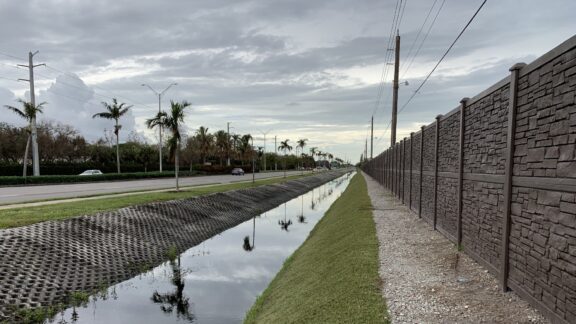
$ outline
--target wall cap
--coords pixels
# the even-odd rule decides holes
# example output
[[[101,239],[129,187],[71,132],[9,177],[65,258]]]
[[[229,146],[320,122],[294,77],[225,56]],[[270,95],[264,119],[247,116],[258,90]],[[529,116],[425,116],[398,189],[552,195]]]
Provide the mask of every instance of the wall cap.
[[[521,69],[527,65],[527,64],[523,62],[520,62],[515,64],[511,67],[510,67],[509,71],[521,70]]]
[[[471,99],[469,97],[465,97],[461,99],[460,102],[461,103],[465,103],[469,101]]]

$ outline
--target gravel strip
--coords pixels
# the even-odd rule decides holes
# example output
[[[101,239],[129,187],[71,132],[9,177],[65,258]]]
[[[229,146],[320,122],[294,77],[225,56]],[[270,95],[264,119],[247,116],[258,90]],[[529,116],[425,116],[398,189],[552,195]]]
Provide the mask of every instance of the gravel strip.
[[[501,292],[496,278],[465,254],[457,251],[456,246],[425,222],[412,213],[391,194],[364,172],[374,210],[373,214],[376,225],[379,242],[380,271],[383,295],[387,302],[388,310],[393,323],[549,323],[538,312],[512,292],[505,293]]]

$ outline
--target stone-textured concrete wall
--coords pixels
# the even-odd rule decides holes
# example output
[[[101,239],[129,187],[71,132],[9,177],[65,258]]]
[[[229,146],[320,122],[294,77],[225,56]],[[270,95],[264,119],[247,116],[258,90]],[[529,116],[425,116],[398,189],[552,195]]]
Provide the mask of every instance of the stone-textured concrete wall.
[[[412,163],[412,190],[411,194],[412,200],[411,209],[416,212],[418,212],[420,195],[419,191],[420,185],[420,161],[421,137],[421,133],[416,133],[412,139],[413,143],[412,156],[411,155]]]
[[[473,98],[463,101],[460,106],[439,119],[438,145],[436,149],[436,121],[424,129],[422,188],[420,188],[420,139],[423,131],[414,134],[411,154],[408,140],[405,166],[406,174],[404,191],[408,205],[409,178],[412,173],[411,210],[418,213],[419,193],[422,189],[422,217],[435,222],[436,228],[500,278],[503,288],[509,287],[534,305],[555,322],[576,324],[576,35],[529,65],[513,67],[508,76]],[[374,177],[375,168],[369,163],[363,168]]]
[[[439,139],[438,166],[439,172],[457,172],[458,168],[459,152],[459,139],[460,117],[460,113],[456,112],[440,122]]]
[[[451,239],[456,238],[457,224],[458,180],[453,177],[448,177],[448,173],[455,175],[458,170],[459,146],[460,112],[457,112],[440,121],[439,131],[438,160],[438,169],[439,175],[437,193],[438,197],[437,206],[437,225],[439,230],[444,232],[449,235]]]
[[[501,174],[505,174],[505,160],[507,124],[508,120],[507,116],[508,112],[509,84],[506,85],[468,106],[465,111],[465,128],[466,130],[464,140],[464,172],[470,173]]]
[[[403,184],[404,184],[403,188],[404,192],[404,200],[405,204],[408,204],[408,200],[410,195],[410,171],[411,149],[411,141],[410,139],[406,139],[405,149],[404,164],[404,179]]]
[[[489,270],[500,268],[501,247],[502,233],[502,212],[504,207],[503,184],[498,184],[476,181],[464,181],[463,192],[462,227],[463,234],[462,241],[462,245],[470,252],[481,258],[494,267]]]
[[[574,190],[538,190],[523,184],[514,187],[511,207],[512,225],[510,239],[510,280],[537,301],[545,305],[548,309],[572,323],[576,323],[576,204]],[[572,49],[519,78],[518,89],[517,127],[515,133],[514,176],[530,177],[541,183],[552,180],[557,183],[576,178],[576,108],[575,104],[576,82],[576,49]]]
[[[422,197],[422,207],[421,216],[429,222],[433,222],[434,212],[434,194],[435,196],[434,178],[432,175],[435,169],[435,158],[436,126],[435,128],[436,123],[434,123],[424,130],[424,143],[422,164],[423,174]]]

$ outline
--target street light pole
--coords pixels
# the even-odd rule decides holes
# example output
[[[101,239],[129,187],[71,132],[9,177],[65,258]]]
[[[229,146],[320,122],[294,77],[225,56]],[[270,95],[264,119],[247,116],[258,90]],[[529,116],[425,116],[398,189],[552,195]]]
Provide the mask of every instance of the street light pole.
[[[266,136],[271,130],[264,132],[260,130],[258,131],[263,134],[264,138],[264,149],[263,154],[264,160],[263,167],[265,173],[266,171]]]
[[[153,89],[150,85],[146,84],[141,84],[141,86],[145,86],[147,87],[158,96],[158,113],[161,113],[161,98],[164,93],[173,86],[177,85],[177,83],[172,83],[162,91],[160,92],[157,91]],[[159,171],[161,172],[163,171],[162,164],[162,126],[159,126]]]
[[[227,166],[230,166],[230,122],[227,122]]]
[[[255,159],[254,154],[255,156],[253,141],[253,137],[251,137],[252,151],[252,181],[253,185],[255,182]]]

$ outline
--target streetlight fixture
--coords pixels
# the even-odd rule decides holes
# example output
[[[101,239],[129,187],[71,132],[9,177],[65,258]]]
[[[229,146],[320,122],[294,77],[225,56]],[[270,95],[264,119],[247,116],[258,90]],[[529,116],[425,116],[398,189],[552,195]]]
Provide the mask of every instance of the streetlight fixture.
[[[177,85],[177,83],[172,83],[163,90],[163,91],[159,92],[152,88],[150,85],[146,84],[141,84],[141,86],[143,86],[147,87],[158,96],[158,111],[160,114],[161,110],[161,99],[162,95],[172,87]],[[159,171],[161,172],[163,171],[162,164],[162,126],[159,126]]]

